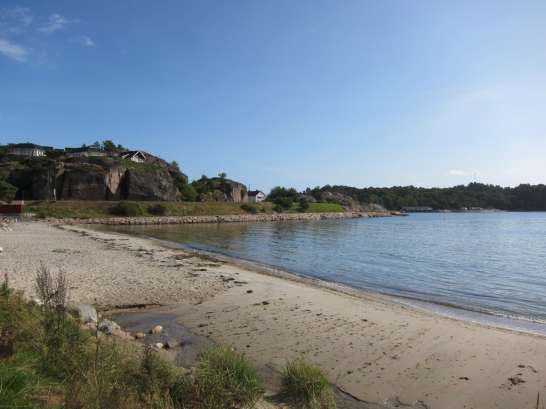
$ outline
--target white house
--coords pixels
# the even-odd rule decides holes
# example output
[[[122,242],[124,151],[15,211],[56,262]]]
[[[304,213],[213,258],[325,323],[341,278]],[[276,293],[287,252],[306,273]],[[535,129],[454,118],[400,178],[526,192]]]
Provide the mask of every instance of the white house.
[[[259,203],[264,201],[266,197],[266,196],[263,192],[259,191],[249,191],[248,194],[248,202],[251,203]]]
[[[46,152],[51,150],[54,148],[50,147],[42,146],[31,143],[22,143],[18,144],[8,144],[8,153],[12,155],[20,156],[33,157],[41,157],[45,156]]]
[[[142,163],[146,161],[146,156],[143,152],[139,151],[125,151],[127,152],[123,152],[120,154],[121,158],[125,159],[130,160],[137,163]]]

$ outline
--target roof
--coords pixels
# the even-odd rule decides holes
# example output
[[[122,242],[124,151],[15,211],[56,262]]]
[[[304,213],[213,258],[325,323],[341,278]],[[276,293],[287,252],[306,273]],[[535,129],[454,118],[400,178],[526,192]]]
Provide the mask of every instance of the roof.
[[[144,156],[142,157],[146,157],[146,155],[141,151],[135,150],[137,151],[125,151],[120,153],[120,155],[124,157],[129,156],[133,156],[138,154]]]
[[[8,144],[8,148],[19,148],[38,149],[49,150],[53,150],[53,147],[47,146],[43,146],[32,143],[28,143]]]
[[[247,192],[248,196],[255,196],[259,194],[260,193],[264,195],[266,194],[261,191],[258,190],[254,191],[249,191]]]

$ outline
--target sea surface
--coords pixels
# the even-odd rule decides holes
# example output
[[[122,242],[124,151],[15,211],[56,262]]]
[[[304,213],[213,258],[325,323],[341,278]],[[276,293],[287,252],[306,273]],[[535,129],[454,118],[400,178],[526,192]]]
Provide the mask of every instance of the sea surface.
[[[473,319],[488,317],[487,322],[546,334],[546,213],[520,213],[496,212],[492,213],[442,213],[412,214],[408,217],[337,220],[159,226],[109,226],[107,230],[146,236],[178,243],[183,246],[246,260],[301,275],[340,283],[374,292],[396,296],[419,307],[435,309],[441,313]]]

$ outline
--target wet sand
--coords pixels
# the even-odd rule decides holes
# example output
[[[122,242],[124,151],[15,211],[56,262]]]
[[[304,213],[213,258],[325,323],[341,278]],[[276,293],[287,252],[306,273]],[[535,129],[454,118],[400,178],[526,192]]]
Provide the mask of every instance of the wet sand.
[[[439,409],[462,408],[488,409],[493,408],[536,408],[537,393],[546,395],[546,338],[447,318],[400,304],[391,299],[361,292],[330,288],[311,281],[267,274],[247,267],[163,246],[156,241],[90,230],[74,226],[59,228],[42,223],[21,223],[14,226],[14,231],[0,233],[0,245],[5,251],[0,257],[1,272],[9,272],[11,285],[32,295],[34,274],[41,261],[53,269],[61,268],[67,272],[71,287],[71,299],[83,302],[90,302],[106,307],[141,304],[162,304],[162,311],[175,315],[179,322],[196,334],[208,337],[215,342],[232,345],[243,352],[259,367],[278,371],[288,359],[301,354],[321,366],[331,381],[348,393],[362,400],[383,404],[390,399],[392,408],[397,399],[405,404]]]

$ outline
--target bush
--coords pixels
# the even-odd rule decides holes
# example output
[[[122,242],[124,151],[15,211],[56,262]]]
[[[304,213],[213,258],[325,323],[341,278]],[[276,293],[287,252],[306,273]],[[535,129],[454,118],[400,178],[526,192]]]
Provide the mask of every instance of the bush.
[[[6,181],[4,180],[0,180],[0,200],[3,200],[10,201],[14,199],[17,191],[17,188]]]
[[[318,367],[312,364],[305,362],[302,358],[298,358],[288,363],[282,374],[282,391],[285,396],[295,407],[309,409],[332,409],[336,407],[331,387],[327,380]]]
[[[159,203],[152,205],[150,205],[147,209],[150,214],[158,216],[164,216],[167,212],[167,208],[163,205]]]
[[[254,205],[249,204],[245,203],[240,206],[240,208],[246,212],[253,214],[256,214],[258,211],[257,207]]]
[[[120,202],[114,206],[109,209],[110,214],[118,216],[134,217],[139,216],[143,216],[144,212],[142,208],[138,203],[128,202]]]
[[[255,371],[246,361],[243,355],[239,354],[229,348],[221,347],[204,352],[201,356],[192,385],[182,383],[178,390],[186,393],[190,389],[193,402],[189,407],[198,408],[215,408],[219,409],[244,408],[252,408],[260,398],[263,392],[263,387]]]
[[[7,357],[19,351],[24,349],[25,345],[36,340],[39,336],[39,328],[40,324],[34,307],[27,304],[23,298],[22,293],[16,292],[9,288],[8,277],[5,275],[4,281],[0,287],[0,358]]]

